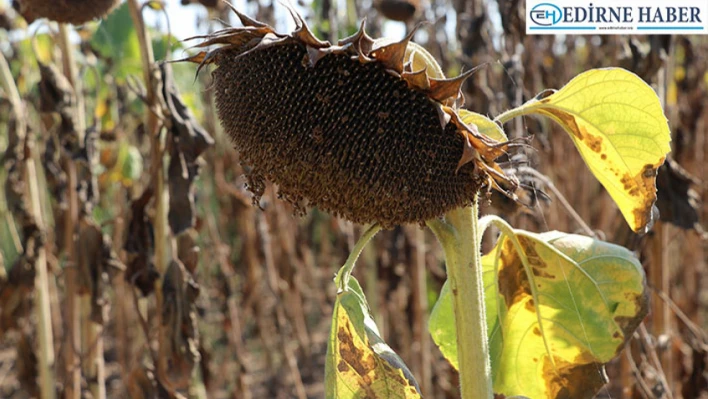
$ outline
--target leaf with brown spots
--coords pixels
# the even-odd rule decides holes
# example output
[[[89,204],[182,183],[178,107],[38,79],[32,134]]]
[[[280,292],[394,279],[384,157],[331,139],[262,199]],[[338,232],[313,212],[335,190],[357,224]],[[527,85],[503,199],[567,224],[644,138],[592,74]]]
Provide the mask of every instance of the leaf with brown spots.
[[[651,226],[655,217],[653,210],[656,199],[656,171],[663,163],[670,148],[670,130],[658,98],[652,88],[636,75],[621,68],[592,69],[577,76],[561,89],[549,95],[545,92],[520,107],[507,112],[497,119],[506,120],[510,117],[531,114],[540,114],[551,118],[561,125],[570,135],[584,160],[594,175],[608,191],[632,229],[636,232],[646,232]]]
[[[648,301],[645,277],[641,264],[629,251],[621,247],[587,237],[557,232],[538,234],[514,229],[497,217],[486,217],[480,220],[481,228],[493,223],[503,231],[494,249],[482,258],[485,291],[486,313],[495,393],[506,395],[525,395],[531,398],[592,398],[606,382],[604,365],[619,354],[628,339],[646,314]],[[446,283],[433,310],[429,324],[433,339],[453,366],[457,367],[457,350],[452,297]]]
[[[381,338],[377,328],[372,318],[363,292],[357,281],[352,277],[346,290],[338,294],[333,313],[332,324],[327,351],[325,375],[326,398],[351,399],[397,399],[413,399],[422,397],[417,383],[404,363]]]

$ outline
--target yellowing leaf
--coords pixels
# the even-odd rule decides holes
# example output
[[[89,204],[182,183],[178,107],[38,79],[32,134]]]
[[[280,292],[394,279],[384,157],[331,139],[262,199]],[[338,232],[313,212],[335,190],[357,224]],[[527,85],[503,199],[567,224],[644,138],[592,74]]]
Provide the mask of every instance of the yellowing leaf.
[[[644,273],[640,262],[625,248],[582,236],[553,232],[538,234],[513,229],[499,219],[487,217],[502,229],[502,234],[493,250],[482,258],[484,276],[486,313],[495,393],[507,395],[523,395],[533,398],[591,398],[605,383],[604,364],[619,354],[628,339],[646,314],[648,302]],[[457,367],[457,352],[452,297],[445,286],[428,323],[432,336],[452,365]]]
[[[461,108],[458,112],[461,118],[461,121],[466,124],[475,124],[479,133],[500,142],[505,142],[509,140],[506,135],[499,125],[485,116],[480,114],[469,111]]]
[[[378,330],[369,312],[364,295],[357,281],[352,276],[349,280],[349,288],[339,293],[335,304],[327,352],[325,372],[326,397],[341,399],[365,399],[373,398],[412,399],[421,398],[417,383],[403,362],[380,337]]]
[[[437,61],[425,48],[414,42],[409,42],[403,59],[411,62],[411,71],[419,71],[426,68],[426,73],[429,78],[444,79],[445,77],[440,66]]]
[[[651,226],[653,205],[656,200],[655,178],[658,167],[663,164],[666,155],[670,150],[670,131],[659,100],[652,88],[636,75],[621,68],[593,69],[577,76],[561,89],[549,95],[549,91],[545,92],[518,108],[508,112],[505,116],[515,116],[534,113],[544,115],[556,121],[568,132],[589,168],[613,198],[632,229],[636,232],[643,232]]]

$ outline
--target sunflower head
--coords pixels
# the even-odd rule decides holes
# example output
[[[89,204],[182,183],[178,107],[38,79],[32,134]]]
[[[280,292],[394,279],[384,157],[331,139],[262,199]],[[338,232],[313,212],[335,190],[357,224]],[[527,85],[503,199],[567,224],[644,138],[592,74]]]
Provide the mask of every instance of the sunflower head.
[[[121,0],[13,0],[13,6],[25,19],[28,23],[32,23],[36,19],[44,18],[61,23],[67,23],[76,25],[80,25],[95,19],[103,17],[119,4]]]
[[[414,31],[401,41],[375,40],[366,34],[363,22],[358,32],[334,45],[316,38],[301,17],[293,11],[297,29],[288,34],[277,33],[272,27],[243,15],[234,9],[244,27],[225,29],[203,37],[198,47],[217,46],[188,59],[203,65],[217,64],[213,73],[216,104],[220,120],[239,152],[256,199],[262,194],[266,179],[276,183],[282,197],[300,209],[312,206],[358,223],[379,223],[386,227],[407,223],[421,223],[455,208],[469,204],[482,187],[513,187],[515,182],[508,180],[494,160],[504,153],[508,143],[496,141],[479,133],[474,125],[464,123],[458,112],[464,100],[459,88],[472,71],[447,80],[430,54],[410,41]]]

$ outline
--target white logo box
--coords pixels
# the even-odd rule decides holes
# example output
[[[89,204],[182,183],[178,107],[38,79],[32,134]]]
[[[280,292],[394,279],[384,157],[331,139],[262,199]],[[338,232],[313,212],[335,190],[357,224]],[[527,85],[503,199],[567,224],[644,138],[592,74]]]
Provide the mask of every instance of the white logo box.
[[[619,34],[623,35],[652,34],[708,34],[708,0],[604,0],[590,1],[568,0],[526,0],[526,34],[551,35],[565,34],[586,35]]]

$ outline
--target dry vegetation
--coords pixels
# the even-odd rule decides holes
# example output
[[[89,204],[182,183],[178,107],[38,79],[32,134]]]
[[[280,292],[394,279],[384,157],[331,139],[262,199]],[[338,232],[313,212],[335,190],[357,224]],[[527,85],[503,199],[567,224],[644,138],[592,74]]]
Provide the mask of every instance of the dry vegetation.
[[[94,28],[82,29],[79,44],[69,41],[66,25],[36,39],[36,48],[8,33],[20,20],[11,10],[0,11],[0,50],[9,63],[20,97],[9,86],[0,91],[0,145],[4,194],[0,203],[0,358],[0,398],[35,398],[44,382],[56,379],[56,392],[69,398],[86,397],[323,398],[324,357],[335,290],[332,280],[363,228],[313,209],[302,217],[268,184],[257,207],[245,187],[244,170],[216,118],[209,73],[202,72],[193,84],[192,66],[166,64],[159,69],[150,59],[164,57],[166,41],[145,40],[136,0],[130,0],[118,10],[138,23],[134,63],[106,51]],[[661,219],[647,236],[634,235],[559,128],[534,118],[518,119],[505,126],[510,138],[533,137],[530,145],[503,165],[526,186],[520,206],[494,194],[483,203],[482,213],[499,213],[518,227],[534,231],[558,230],[593,234],[639,252],[653,291],[651,312],[625,352],[608,367],[610,382],[599,398],[708,398],[708,254],[701,222],[708,219],[705,182],[708,173],[708,39],[699,36],[563,37],[524,35],[523,1],[433,0],[428,10],[399,9],[409,30],[417,19],[429,21],[415,39],[437,58],[448,75],[485,64],[464,86],[467,108],[492,117],[548,88],[559,88],[582,70],[618,65],[636,73],[654,87],[665,105],[672,132],[672,159],[660,171],[658,179]],[[425,321],[445,278],[441,250],[430,232],[412,224],[382,232],[365,251],[354,274],[362,284],[383,337],[407,363],[428,398],[457,398],[457,377],[430,340]],[[377,38],[386,20],[376,11],[353,1],[316,0],[305,16],[318,35],[331,40],[352,34],[361,18],[368,17],[368,30]],[[274,7],[249,2],[248,13],[277,27]],[[229,12],[212,8],[210,16],[229,20]],[[377,8],[389,13],[395,2],[384,0]],[[219,29],[219,24],[201,22],[204,29]]]

